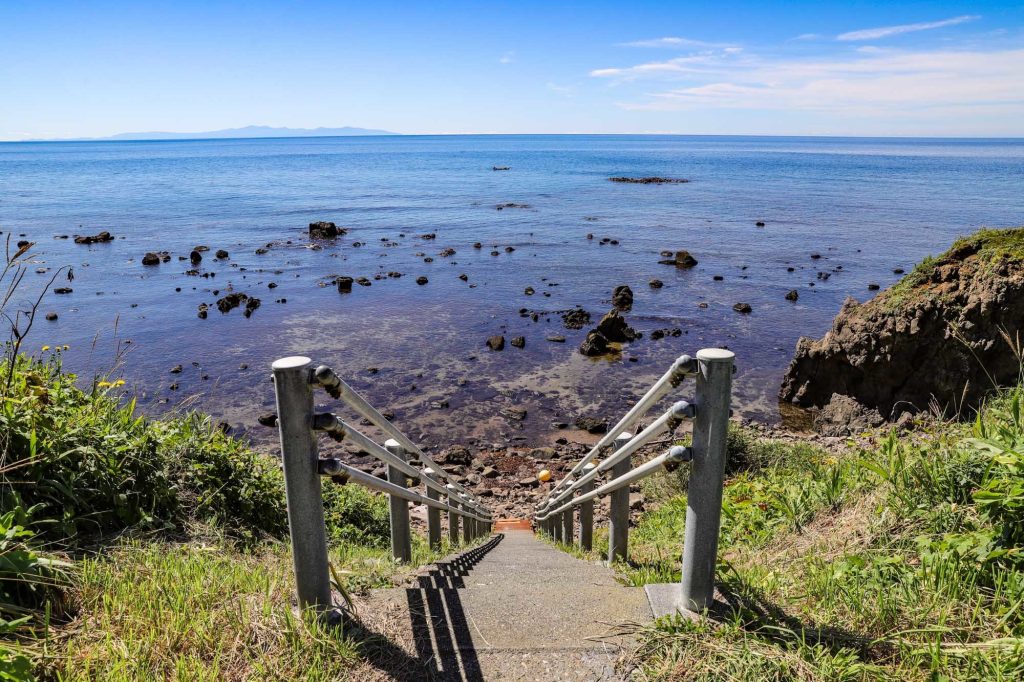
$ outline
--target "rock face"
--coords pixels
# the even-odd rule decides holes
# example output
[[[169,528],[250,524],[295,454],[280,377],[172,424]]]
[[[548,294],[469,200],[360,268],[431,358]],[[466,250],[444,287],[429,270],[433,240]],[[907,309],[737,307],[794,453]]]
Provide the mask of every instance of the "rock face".
[[[829,332],[820,340],[801,338],[780,390],[780,399],[807,407],[822,407],[833,401],[833,393],[849,397],[891,419],[903,412],[927,409],[933,402],[946,409],[976,405],[996,383],[1003,385],[1016,383],[1021,368],[1006,335],[1013,337],[1024,324],[1024,229],[982,231],[955,243],[951,249],[936,259],[927,259],[898,283],[863,305],[848,298]]]

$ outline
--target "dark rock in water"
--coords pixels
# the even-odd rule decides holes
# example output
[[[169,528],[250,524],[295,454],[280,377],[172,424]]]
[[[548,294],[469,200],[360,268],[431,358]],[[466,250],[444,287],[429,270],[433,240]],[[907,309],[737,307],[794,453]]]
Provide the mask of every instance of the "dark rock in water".
[[[229,252],[222,249],[216,250],[215,257],[217,259],[223,260],[229,258]]]
[[[687,251],[681,250],[675,252],[673,257],[668,259],[660,260],[659,264],[673,265],[682,268],[691,268],[698,264],[698,261]]]
[[[473,244],[473,248],[476,249],[481,249],[482,247],[482,243],[478,242],[477,242]]]
[[[903,412],[928,409],[931,403],[955,413],[977,406],[995,386],[1017,385],[1021,363],[1003,336],[1024,326],[1024,228],[1007,230],[984,230],[956,242],[947,252],[920,265],[899,282],[862,305],[848,298],[830,328],[822,339],[801,338],[780,390],[780,399],[806,407],[825,406],[835,394],[846,395],[890,420]]]
[[[113,241],[114,237],[107,231],[102,231],[95,235],[75,235],[74,239],[74,243],[81,244],[103,243]]]
[[[619,285],[613,290],[612,299],[612,303],[617,309],[625,311],[631,310],[633,302],[633,293],[631,289],[628,285]]]
[[[180,374],[183,370],[183,366],[180,364],[177,365],[171,368],[170,373],[175,374]]]
[[[203,253],[207,252],[210,250],[208,246],[204,245],[196,245],[193,250]]]
[[[500,351],[504,349],[505,341],[504,336],[500,335],[494,335],[496,336],[489,337],[486,342],[486,346],[493,351]]]
[[[603,355],[609,352],[608,339],[597,330],[591,330],[579,347],[579,352],[584,355],[590,357],[594,357]]]
[[[254,253],[257,255],[262,255],[268,253],[268,248],[264,248],[260,247],[262,248],[257,248]]]
[[[525,296],[526,295],[533,295],[535,292],[534,288],[530,286],[527,286],[524,291]]]
[[[426,276],[420,276],[416,278],[416,283],[419,285],[423,285],[427,284],[429,280]]]
[[[608,428],[607,422],[590,416],[580,416],[574,421],[575,426],[579,429],[595,435],[606,433]]]
[[[501,210],[513,208],[518,208],[525,209],[530,208],[530,205],[526,204],[515,203],[507,202],[508,203],[498,204],[495,208],[500,211]]]
[[[360,277],[355,280],[358,285],[366,287],[372,286],[372,282],[368,278],[364,277]]]
[[[343,228],[338,228],[334,222],[317,221],[309,224],[308,233],[311,238],[322,239],[332,239],[342,235],[347,234],[347,229]]]
[[[568,329],[576,330],[581,329],[591,322],[591,316],[589,312],[581,308],[578,308],[562,314],[563,325]]]
[[[463,273],[458,276],[459,279],[465,282],[466,281],[468,281],[468,275]]]
[[[259,308],[261,304],[261,300],[257,298],[249,297],[246,303],[244,313],[243,313],[246,318],[249,318],[255,310]]]
[[[871,291],[876,291],[880,289],[880,285],[876,283],[870,283],[867,285],[867,289]]]
[[[718,275],[714,275],[713,278],[714,281],[722,281],[724,280],[724,276]]]
[[[337,287],[338,293],[348,293],[352,291],[352,286],[355,280],[351,277],[345,276],[337,276],[334,281]]]
[[[248,297],[245,293],[235,292],[227,295],[217,300],[217,307],[220,312],[227,313],[231,310],[238,307],[247,301]]]
[[[901,268],[896,268],[892,270],[894,274],[904,274],[905,270]]]
[[[678,337],[682,335],[682,330],[678,327],[673,328],[657,329],[651,332],[650,337],[653,340],[659,340],[666,337]]]
[[[208,313],[209,305],[205,303],[201,303],[198,307],[198,317],[201,319],[207,319]]]
[[[649,283],[650,288],[658,289],[662,288],[664,285],[662,281],[658,279],[652,279]]]
[[[765,227],[765,222],[763,221],[757,221],[755,224],[756,227]]]
[[[494,171],[506,171],[510,170],[510,166],[493,166],[492,169]]]
[[[617,342],[626,342],[634,340],[637,336],[636,331],[630,327],[616,309],[607,313],[599,322],[595,330],[605,337],[606,341]]]
[[[442,250],[439,254],[442,257],[448,257],[452,256],[456,254],[456,249],[448,247]]]
[[[799,292],[795,289],[790,291],[785,295],[785,299],[790,301],[794,301],[798,300],[799,296]]]
[[[158,265],[161,261],[160,257],[158,254],[151,252],[146,252],[141,261],[142,265],[146,265],[149,266],[154,265]]]
[[[51,311],[46,313],[45,318],[48,321],[54,321],[58,319],[58,317],[57,313]]]
[[[833,394],[828,404],[816,412],[813,419],[814,428],[825,436],[842,437],[856,435],[862,432],[882,425],[885,421],[877,410],[867,408],[848,396],[837,394]]]
[[[634,184],[679,184],[691,182],[687,179],[683,179],[662,177],[653,176],[647,177],[621,177],[612,177],[608,179],[612,182]]]
[[[734,311],[745,314],[752,312],[752,307],[748,304],[743,302],[734,304],[733,309]]]
[[[268,427],[276,427],[278,422],[278,417],[276,413],[265,413],[257,416],[257,421],[260,425]]]
[[[525,337],[521,336],[511,338],[510,345],[513,347],[521,349],[525,347]]]
[[[547,341],[557,343],[566,343],[566,338],[561,335],[551,335],[545,338]]]
[[[200,252],[196,250],[192,250],[189,256],[190,262],[194,265],[196,265],[202,261],[202,256]]]
[[[53,289],[54,294],[69,294],[73,293],[73,289],[69,287],[58,287]]]

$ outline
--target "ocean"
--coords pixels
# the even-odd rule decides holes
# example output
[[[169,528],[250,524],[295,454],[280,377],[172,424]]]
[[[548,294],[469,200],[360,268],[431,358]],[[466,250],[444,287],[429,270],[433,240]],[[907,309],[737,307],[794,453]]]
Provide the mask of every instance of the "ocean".
[[[720,345],[736,351],[735,410],[742,417],[778,421],[777,389],[799,336],[821,336],[848,295],[862,301],[874,295],[868,284],[890,285],[924,256],[943,252],[954,239],[982,227],[1024,226],[1024,140],[561,135],[557,136],[411,136],[133,142],[0,143],[0,238],[35,241],[33,264],[18,301],[25,304],[61,265],[73,268],[72,293],[47,296],[41,311],[58,313],[55,322],[38,318],[24,346],[31,352],[67,345],[62,362],[88,386],[97,375],[123,378],[147,413],[196,407],[257,440],[274,436],[255,417],[274,408],[268,365],[277,357],[300,354],[329,365],[412,435],[429,443],[482,440],[542,444],[581,415],[616,418],[681,354]],[[625,320],[644,335],[608,358],[586,358],[576,350],[588,330],[564,329],[560,313],[581,306],[597,321],[609,308],[614,286],[630,285],[636,298]],[[221,314],[215,302],[233,290],[261,300],[248,319],[240,308]],[[336,241],[310,242],[306,226],[323,219],[350,230]],[[699,263],[688,270],[658,263],[662,250],[688,250]],[[658,176],[689,179],[679,184],[621,184],[608,181],[614,176]],[[496,334],[524,338],[526,347],[489,351],[484,341]],[[82,245],[58,236],[89,235],[105,230],[116,236],[110,243]],[[342,295],[331,282],[338,274],[370,281]],[[143,254],[164,251],[172,258],[158,266],[141,265]],[[188,255],[198,245],[209,246],[194,274]],[[521,422],[501,412],[513,404],[528,410]],[[679,328],[680,334],[655,339],[652,331]],[[733,311],[740,302],[751,305],[749,315]],[[205,320],[196,314],[203,303],[211,307]],[[674,398],[692,394],[684,384]]]

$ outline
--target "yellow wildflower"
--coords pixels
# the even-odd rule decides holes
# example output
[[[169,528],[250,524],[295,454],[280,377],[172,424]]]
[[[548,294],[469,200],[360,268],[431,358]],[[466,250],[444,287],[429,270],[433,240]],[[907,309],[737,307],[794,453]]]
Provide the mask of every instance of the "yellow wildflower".
[[[66,344],[62,347],[64,351],[65,351],[69,350],[70,346]]]
[[[117,379],[113,384],[114,387],[117,387],[125,385],[125,380],[121,379]]]
[[[48,345],[43,345],[41,349],[44,352],[50,350],[50,346]]]
[[[105,381],[99,381],[96,385],[100,388],[107,388],[112,386],[111,382]]]

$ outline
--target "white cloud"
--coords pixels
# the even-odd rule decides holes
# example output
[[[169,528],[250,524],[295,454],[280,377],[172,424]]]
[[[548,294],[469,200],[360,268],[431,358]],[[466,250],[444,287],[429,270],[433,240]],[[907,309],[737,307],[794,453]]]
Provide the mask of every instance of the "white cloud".
[[[629,67],[624,67],[597,69],[590,72],[591,77],[614,78],[629,80],[643,77],[700,73],[704,73],[711,67],[719,67],[724,64],[726,59],[735,58],[740,54],[741,49],[729,47],[722,50],[712,51],[711,50],[661,61],[645,63]]]
[[[713,43],[681,37],[663,37],[659,38],[620,43],[617,46],[624,47],[649,48],[667,48],[690,47],[725,47],[728,45],[717,43]]]
[[[865,29],[848,32],[836,36],[836,40],[847,41],[873,40],[907,33],[934,29],[961,24],[978,19],[979,15],[964,15],[943,20]]]
[[[678,110],[737,109],[829,112],[878,117],[953,115],[964,117],[983,112],[1024,115],[1024,49],[1011,50],[975,51],[872,52],[847,59],[800,60],[748,58],[739,63],[706,63],[700,73],[681,76],[689,85],[649,94],[646,101],[621,103],[622,108],[634,110]]]
[[[500,64],[509,64],[513,62],[515,53],[511,51],[504,53],[498,60]]]

